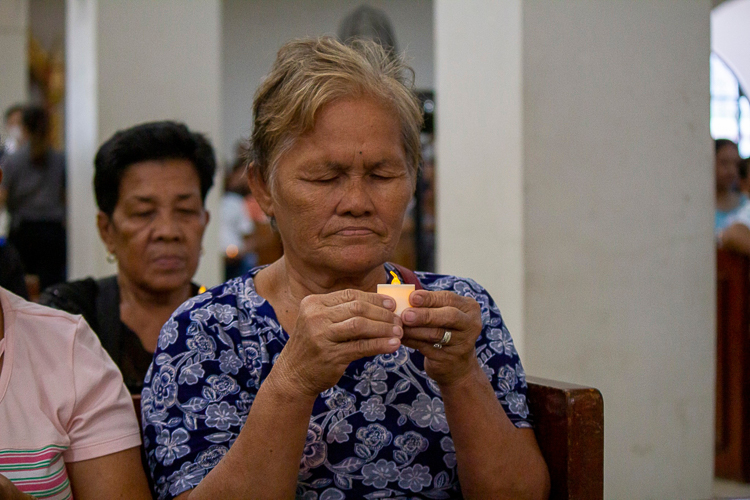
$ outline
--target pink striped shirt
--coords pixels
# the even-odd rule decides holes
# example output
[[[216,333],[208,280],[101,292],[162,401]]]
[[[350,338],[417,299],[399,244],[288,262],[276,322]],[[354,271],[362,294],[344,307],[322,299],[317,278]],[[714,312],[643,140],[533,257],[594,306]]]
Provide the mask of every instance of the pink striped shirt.
[[[4,316],[4,350],[2,371],[0,375],[0,473],[10,479],[18,489],[35,497],[55,500],[70,499],[72,494],[65,464],[99,457],[140,445],[140,434],[130,395],[124,386],[120,372],[101,346],[99,340],[82,318],[28,302],[0,288],[0,303]]]

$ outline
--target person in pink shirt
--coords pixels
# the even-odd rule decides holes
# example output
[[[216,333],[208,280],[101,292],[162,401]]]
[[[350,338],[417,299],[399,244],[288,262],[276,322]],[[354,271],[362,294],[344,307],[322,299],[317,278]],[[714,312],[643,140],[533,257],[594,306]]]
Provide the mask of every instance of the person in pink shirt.
[[[151,499],[140,456],[140,432],[130,395],[125,387],[120,371],[102,347],[96,335],[81,317],[29,302],[0,287],[0,499],[7,500],[38,498],[61,500],[73,498],[77,500],[100,499]]]
[[[139,448],[140,434],[131,398],[116,366],[103,349],[97,337],[81,317],[28,302],[0,287],[0,499],[44,498],[49,499],[143,499],[150,498],[147,481],[141,463]]]

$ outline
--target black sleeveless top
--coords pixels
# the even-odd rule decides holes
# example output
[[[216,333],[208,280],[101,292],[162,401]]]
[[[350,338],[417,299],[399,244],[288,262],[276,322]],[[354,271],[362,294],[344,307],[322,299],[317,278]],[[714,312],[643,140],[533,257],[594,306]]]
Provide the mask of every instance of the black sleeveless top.
[[[48,288],[40,295],[39,303],[74,314],[81,314],[95,333],[96,333],[105,349],[121,371],[126,386],[132,394],[140,394],[145,376],[154,355],[145,349],[137,335],[120,320],[120,294],[116,275],[98,280],[88,278],[83,280],[59,284]],[[199,287],[192,283],[192,295],[197,294]]]

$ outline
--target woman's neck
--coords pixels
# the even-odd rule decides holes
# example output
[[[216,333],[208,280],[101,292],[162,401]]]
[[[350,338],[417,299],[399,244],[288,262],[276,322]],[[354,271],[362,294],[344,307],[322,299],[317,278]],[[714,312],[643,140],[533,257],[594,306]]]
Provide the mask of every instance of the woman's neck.
[[[732,210],[736,208],[740,203],[741,199],[741,195],[737,192],[732,190],[724,190],[722,191],[717,191],[716,196],[716,208],[721,211],[727,212]]]
[[[192,286],[189,282],[177,289],[166,292],[154,292],[138,286],[120,273],[118,279],[120,294],[120,320],[138,336],[145,349],[151,353],[155,350],[161,328],[175,310],[192,295]]]

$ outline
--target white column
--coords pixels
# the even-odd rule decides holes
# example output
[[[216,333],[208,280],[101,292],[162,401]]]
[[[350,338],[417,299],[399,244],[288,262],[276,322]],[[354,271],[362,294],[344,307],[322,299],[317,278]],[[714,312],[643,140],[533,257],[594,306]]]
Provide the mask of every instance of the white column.
[[[499,9],[517,2],[501,2],[436,0],[436,43],[440,184],[438,189],[440,269],[445,272],[466,271],[493,291],[502,311],[509,302],[523,309],[523,359],[529,374],[593,385],[603,392],[605,404],[605,498],[707,498],[712,496],[715,328],[712,171],[708,100],[708,74],[710,1],[667,0],[660,2],[519,0],[522,14],[500,16]],[[494,273],[498,266],[522,266],[521,277],[511,284]],[[521,103],[521,131],[506,131],[497,122],[518,116],[518,98]],[[520,73],[515,59],[521,59],[521,92],[502,84],[504,78]],[[519,221],[519,233],[501,234],[499,221]],[[521,159],[507,145],[509,133],[522,140]],[[467,73],[467,59],[483,58],[489,66]],[[517,41],[499,40],[509,32],[521,34]],[[506,185],[492,198],[485,192],[501,184]],[[508,168],[520,179],[508,185]],[[490,176],[487,157],[497,165]],[[512,314],[505,313],[514,332]]]
[[[28,0],[0,0],[0,113],[4,113],[7,108],[17,103],[24,103],[28,98],[28,73],[27,46],[29,15],[29,9]]]
[[[93,190],[93,159],[100,141],[97,133],[98,115],[98,89],[96,59],[97,36],[96,23],[98,2],[94,0],[68,0],[66,4],[66,124],[67,196],[68,212],[67,224],[68,236],[68,272],[70,280],[91,275],[100,276],[114,271],[105,267],[104,248],[97,233],[95,216],[96,212]]]
[[[86,103],[82,111],[76,104],[69,104],[68,112],[71,212],[71,278],[112,273],[115,269],[106,263],[104,247],[95,231],[95,207],[92,194],[93,158],[98,146],[118,130],[146,121],[169,119],[185,122],[191,130],[205,133],[220,154],[221,124],[221,1],[207,0],[201,2],[132,0],[127,2],[115,0],[68,0],[68,76],[70,100],[77,96]],[[218,285],[223,274],[218,243],[220,186],[216,185],[206,201],[213,218],[204,237],[204,253],[195,280],[206,285]],[[77,126],[81,131],[80,142],[69,134]],[[74,46],[69,40],[86,37],[86,42]],[[74,71],[76,61],[81,63],[84,76]],[[83,10],[88,16],[76,15]]]
[[[519,350],[523,353],[524,337],[524,300],[522,148],[523,144],[521,56],[521,0],[477,0],[469,2],[437,1],[435,12],[437,147],[437,271],[474,278],[490,292],[498,303]]]

